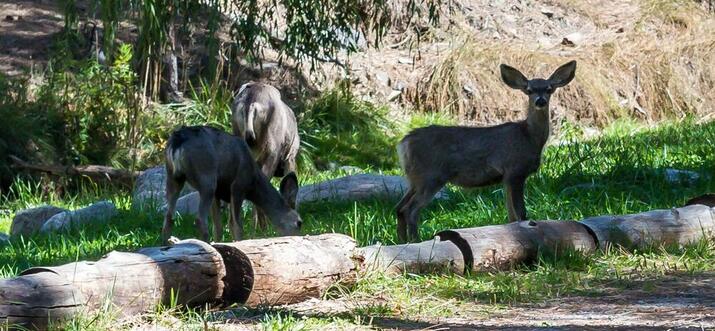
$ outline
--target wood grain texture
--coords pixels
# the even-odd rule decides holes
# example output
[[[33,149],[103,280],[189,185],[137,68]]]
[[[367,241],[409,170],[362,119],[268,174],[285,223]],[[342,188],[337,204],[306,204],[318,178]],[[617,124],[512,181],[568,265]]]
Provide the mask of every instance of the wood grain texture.
[[[448,241],[431,240],[420,243],[416,243],[386,246],[382,245],[375,245],[359,248],[356,253],[362,258],[361,271],[365,272],[378,271],[390,274],[399,274],[404,272],[417,273],[449,270],[455,273],[462,274],[465,270],[464,258],[462,253],[458,247],[453,243]]]
[[[628,248],[636,248],[675,245],[684,245],[696,242],[704,238],[715,236],[715,216],[712,209],[706,205],[694,204],[686,207],[651,211],[635,214],[611,216],[601,216],[584,219],[580,222],[593,231],[598,239],[599,247],[603,249],[611,245],[616,245]]]
[[[351,238],[341,234],[325,234],[321,235],[301,237],[297,236],[250,240],[231,243],[213,244],[222,253],[229,269],[234,268],[236,264],[247,263],[239,261],[245,256],[245,261],[249,262],[252,279],[250,294],[245,297],[246,306],[293,304],[310,298],[320,297],[330,287],[336,283],[353,284],[356,277],[356,266],[353,255],[357,243]],[[233,292],[232,297],[241,297],[236,289],[249,287],[246,277],[247,272],[234,271],[227,274],[238,278],[227,277],[225,281],[227,288]],[[232,252],[233,258],[228,258],[226,252]],[[241,266],[240,269],[246,270],[248,266]]]
[[[160,304],[169,304],[174,295],[178,304],[195,305],[214,302],[220,299],[223,293],[223,280],[225,273],[222,257],[209,245],[197,240],[187,240],[172,246],[146,248],[134,253],[112,252],[96,262],[83,261],[55,267],[39,267],[26,270],[17,277],[0,281],[0,324],[19,324],[30,328],[43,329],[51,322],[69,318],[81,311],[89,313],[96,311],[108,302],[122,315],[127,316],[150,311]]]
[[[466,270],[476,271],[503,270],[511,268],[515,265],[531,261],[538,255],[539,251],[553,253],[558,253],[565,250],[579,250],[587,253],[596,250],[596,243],[587,228],[576,222],[564,221],[525,221],[505,224],[443,231],[437,234],[442,240],[451,241],[460,249],[464,256]]]

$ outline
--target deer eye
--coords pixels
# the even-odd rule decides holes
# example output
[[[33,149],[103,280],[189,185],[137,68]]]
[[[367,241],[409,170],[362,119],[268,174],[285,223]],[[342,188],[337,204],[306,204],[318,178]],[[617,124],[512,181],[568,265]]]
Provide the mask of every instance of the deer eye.
[[[534,93],[532,89],[529,87],[528,86],[525,90],[525,93],[528,95],[530,95]]]
[[[546,92],[549,94],[552,94],[554,92],[554,88],[551,86],[550,86],[546,88]]]

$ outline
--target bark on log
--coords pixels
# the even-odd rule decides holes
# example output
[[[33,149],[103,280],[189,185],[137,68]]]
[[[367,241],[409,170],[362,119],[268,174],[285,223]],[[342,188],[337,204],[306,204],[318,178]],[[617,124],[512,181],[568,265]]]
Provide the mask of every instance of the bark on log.
[[[539,252],[559,253],[565,250],[577,250],[587,253],[596,250],[596,244],[593,236],[586,227],[576,222],[566,221],[540,221],[534,222],[524,221],[500,225],[486,226],[473,228],[441,231],[438,235],[441,239],[451,241],[460,249],[464,256],[466,270],[477,271],[484,271],[496,269],[501,270],[508,269],[517,264],[527,262],[535,258]]]
[[[299,302],[314,297],[318,297],[337,282],[348,284],[355,283],[356,267],[353,254],[356,246],[354,239],[341,234],[325,234],[324,235],[297,237],[281,237],[265,239],[249,240],[231,243],[221,243],[212,245],[222,254],[227,269],[224,281],[226,287],[223,301],[229,303],[244,303],[248,306],[271,305],[279,305]]]
[[[362,258],[361,268],[363,272],[379,271],[391,274],[399,274],[404,272],[417,273],[436,271],[449,270],[455,273],[461,274],[465,272],[465,267],[463,254],[457,246],[451,242],[435,239],[420,243],[412,244],[394,245],[390,246],[376,245],[359,248],[356,253]]]
[[[88,177],[97,180],[105,180],[114,181],[124,185],[131,186],[134,180],[141,172],[135,171],[130,171],[106,166],[98,165],[72,166],[64,166],[40,164],[31,164],[15,156],[11,155],[9,156],[16,166],[24,169],[43,172],[58,176],[77,176]]]
[[[380,198],[399,199],[407,190],[408,185],[405,178],[400,176],[390,176],[371,174],[357,174],[338,178],[300,187],[298,198],[298,203],[306,203],[331,200],[354,201],[376,198]],[[435,195],[434,199],[443,199],[448,196],[443,188]]]
[[[580,222],[592,230],[598,239],[598,246],[603,249],[614,244],[630,249],[656,246],[683,245],[694,243],[706,237],[713,237],[715,233],[715,215],[710,207],[696,204],[680,208],[675,208],[667,210],[656,210],[635,214],[615,216],[601,216],[584,219]]]
[[[0,325],[17,324],[33,329],[45,329],[49,323],[69,318],[80,312],[94,313],[108,301],[123,315],[127,316],[152,310],[158,303],[170,304],[173,295],[177,304],[192,305],[216,302],[222,297],[225,270],[221,256],[209,245],[197,240],[186,240],[172,246],[146,248],[134,253],[112,252],[97,262],[78,262],[55,267],[39,267],[26,270],[16,278],[0,280]]]

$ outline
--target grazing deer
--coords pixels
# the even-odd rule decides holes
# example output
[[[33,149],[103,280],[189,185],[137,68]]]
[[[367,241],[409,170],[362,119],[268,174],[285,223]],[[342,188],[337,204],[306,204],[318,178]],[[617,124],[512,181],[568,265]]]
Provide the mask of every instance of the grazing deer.
[[[269,178],[274,177],[282,177],[288,173],[296,171],[296,159],[300,144],[296,119],[292,110],[282,101],[280,92],[274,87],[267,84],[255,82],[250,82],[241,86],[232,106],[232,128],[234,134],[245,139],[262,171]],[[265,225],[265,217],[254,208],[254,220],[261,226]]]
[[[549,98],[555,89],[566,85],[575,77],[576,61],[571,61],[561,66],[547,79],[527,79],[520,71],[504,64],[500,65],[501,77],[505,84],[526,94],[529,100],[526,120],[506,123],[492,127],[432,126],[416,129],[403,138],[397,147],[401,165],[409,183],[409,189],[396,207],[398,220],[398,238],[405,242],[409,231],[410,240],[418,239],[419,212],[447,182],[463,187],[479,187],[502,182],[506,189],[506,205],[510,222],[527,219],[524,197],[524,188],[527,177],[538,170],[543,148],[550,134]]]
[[[298,190],[298,182],[294,173],[288,173],[280,183],[280,193],[274,188],[251,156],[249,148],[244,140],[215,128],[204,126],[194,126],[177,129],[170,137],[165,151],[167,175],[166,187],[167,209],[161,237],[165,242],[172,233],[173,217],[179,193],[187,180],[198,192],[200,197],[199,210],[196,224],[202,240],[208,241],[207,217],[210,210],[213,221],[214,240],[218,241],[222,239],[222,229],[219,211],[219,200],[230,202],[231,209],[230,228],[234,240],[241,240],[242,233],[241,207],[244,199],[248,199],[263,210],[281,235],[297,235],[303,221],[295,210],[295,203]]]

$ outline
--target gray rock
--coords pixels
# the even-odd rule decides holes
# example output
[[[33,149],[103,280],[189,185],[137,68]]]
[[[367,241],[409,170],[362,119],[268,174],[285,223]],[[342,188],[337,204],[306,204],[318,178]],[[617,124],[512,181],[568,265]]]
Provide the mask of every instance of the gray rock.
[[[475,94],[476,90],[473,86],[469,84],[465,84],[464,86],[463,84],[463,90],[467,95],[471,97],[472,96]]]
[[[360,168],[359,167],[346,165],[347,166],[341,166],[337,169],[339,170],[347,172],[361,172],[364,170]]]
[[[579,32],[575,32],[565,36],[562,40],[561,44],[563,45],[570,46],[574,46],[578,45],[582,40],[583,42],[583,35]]]
[[[152,207],[161,206],[166,204],[165,192],[166,178],[166,168],[162,165],[145,170],[136,180],[132,196],[132,207],[136,209],[142,209],[147,207],[152,208]],[[180,195],[182,196],[195,191],[190,185],[186,184]]]
[[[554,16],[555,12],[551,9],[546,7],[542,7],[540,11],[541,11],[542,15],[543,13],[547,18],[551,18]]]
[[[392,90],[388,96],[388,101],[393,101],[398,99],[402,93],[402,92],[397,90]]]
[[[407,85],[404,81],[400,80],[393,84],[392,89],[398,91],[403,91],[406,89]]]
[[[116,207],[109,201],[102,201],[77,210],[59,213],[51,217],[40,229],[41,232],[48,232],[68,229],[74,226],[80,226],[92,222],[105,221],[116,215],[117,213]]]
[[[40,231],[40,230],[47,220],[57,214],[67,211],[66,209],[48,205],[45,205],[37,207],[23,210],[17,213],[13,219],[10,231],[10,235],[14,236],[23,235],[28,236]]]
[[[410,65],[414,63],[414,62],[411,58],[401,57],[399,58],[398,59],[398,63],[403,64],[408,64]]]
[[[677,169],[667,168],[664,172],[665,177],[667,181],[671,183],[694,182],[700,178],[700,174],[696,172],[687,170],[681,170]]]
[[[176,212],[183,215],[198,215],[199,204],[200,200],[199,193],[195,191],[181,197],[177,201]],[[158,209],[162,214],[166,213],[167,208],[167,204],[165,203]]]
[[[0,246],[1,246],[9,242],[9,236],[7,234],[3,233],[0,232]]]
[[[375,74],[375,76],[376,80],[385,86],[389,86],[391,85],[391,81],[389,75],[385,72],[380,71]]]
[[[311,185],[304,186],[300,188],[298,196],[299,203],[329,200],[348,200],[355,201],[373,198],[400,198],[407,189],[407,182],[402,176],[391,176],[368,174],[360,174],[347,176]],[[448,198],[444,189],[436,194],[435,198],[440,199]]]

